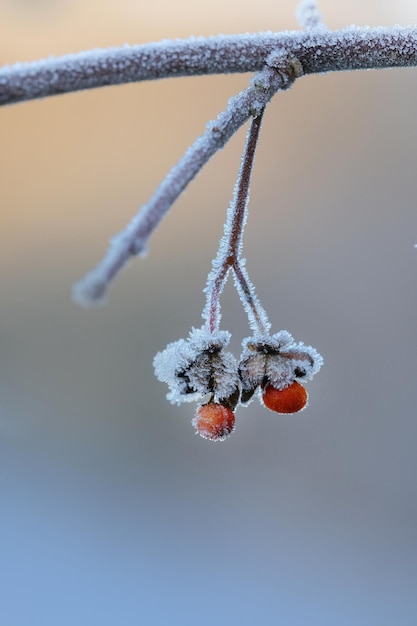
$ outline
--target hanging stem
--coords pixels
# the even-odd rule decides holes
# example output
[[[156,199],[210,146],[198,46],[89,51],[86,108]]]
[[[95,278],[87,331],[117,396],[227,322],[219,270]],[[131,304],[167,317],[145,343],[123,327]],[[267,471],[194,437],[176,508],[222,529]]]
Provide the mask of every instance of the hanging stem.
[[[237,260],[233,266],[235,284],[249,319],[249,323],[255,334],[267,334],[270,329],[270,324],[266,312],[260,303],[256,295],[254,285],[250,280],[246,269],[241,261]]]
[[[243,232],[246,223],[250,184],[255,153],[264,112],[263,107],[259,114],[253,118],[248,132],[242,161],[231,205],[228,210],[224,231],[224,235],[220,241],[218,252],[213,262],[213,268],[208,278],[206,291],[206,306],[203,313],[204,317],[211,333],[219,328],[221,316],[220,309],[220,299],[229,271],[233,269],[238,290],[252,324],[258,333],[263,333],[267,331],[269,326],[266,315],[255,294],[253,286],[250,282],[246,272],[242,268],[241,257]]]
[[[227,261],[231,267],[240,256],[242,243],[243,232],[247,217],[247,209],[249,198],[249,192],[251,175],[253,166],[255,153],[264,112],[263,108],[257,117],[252,118],[251,124],[248,133],[241,166],[235,190],[235,194],[232,205],[232,210],[228,212],[227,220],[225,228],[225,235],[229,233],[229,238],[227,250]]]

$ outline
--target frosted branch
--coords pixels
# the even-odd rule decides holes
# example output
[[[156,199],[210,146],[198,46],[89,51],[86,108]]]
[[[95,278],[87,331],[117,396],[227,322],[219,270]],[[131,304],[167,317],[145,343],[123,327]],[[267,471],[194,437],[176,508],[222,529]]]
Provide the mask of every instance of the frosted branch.
[[[298,58],[303,66],[305,74],[335,71],[417,66],[417,27],[374,28],[362,27],[350,27],[342,30],[309,29],[303,32],[295,31],[195,38],[87,51],[55,58],[3,67],[0,71],[0,105],[10,104],[43,97],[99,87],[172,77],[261,71],[268,56],[273,50],[284,50],[291,56]],[[300,13],[306,17],[308,11],[304,10]]]
[[[316,0],[301,0],[297,8],[296,15],[298,21],[301,27],[307,30],[311,30],[319,28],[325,28],[325,25],[322,19],[322,15],[320,11]]]
[[[231,137],[250,117],[259,115],[264,107],[278,90],[288,88],[297,76],[301,76],[301,68],[298,61],[282,53],[273,53],[267,59],[268,65],[254,76],[249,87],[229,100],[226,111],[220,113],[216,119],[208,124],[205,133],[198,138],[168,174],[149,201],[132,220],[126,229],[113,238],[108,252],[99,265],[74,287],[73,297],[78,303],[86,305],[103,298],[108,285],[120,269],[124,266],[131,256],[144,252],[148,239],[176,199],[217,150],[221,149]]]
[[[417,66],[417,27],[368,28],[350,27],[336,32],[323,28],[316,2],[312,0],[303,0],[298,10],[299,20],[306,30],[186,39],[84,52],[28,63],[21,63],[0,68],[0,106],[48,96],[105,86],[171,77],[248,72],[257,72],[250,86],[228,102],[227,109],[208,125],[204,134],[200,136],[168,174],[149,201],[123,231],[113,239],[109,250],[103,261],[74,288],[74,297],[80,304],[102,299],[111,280],[133,255],[143,252],[149,237],[175,200],[216,151],[222,148],[238,129],[251,117],[257,116],[277,91],[288,87],[300,75],[337,71]]]

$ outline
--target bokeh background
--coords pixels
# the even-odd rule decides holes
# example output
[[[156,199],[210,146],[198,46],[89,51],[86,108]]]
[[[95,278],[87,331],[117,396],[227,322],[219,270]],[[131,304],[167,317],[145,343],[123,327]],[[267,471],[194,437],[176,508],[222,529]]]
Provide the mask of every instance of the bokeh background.
[[[121,229],[187,147],[234,93],[246,86],[250,76],[202,77],[99,89],[1,109],[0,266],[1,281],[0,355],[0,622],[6,626],[212,624],[412,626],[417,620],[417,433],[416,388],[417,231],[416,121],[417,85],[416,69],[306,77],[287,93],[277,95],[267,110],[256,162],[245,246],[248,268],[276,332],[283,327],[324,354],[325,366],[310,387],[310,407],[298,416],[276,416],[254,403],[238,412],[237,430],[227,442],[216,445],[196,437],[190,424],[193,406],[173,407],[165,401],[166,388],[153,377],[153,354],[201,323],[202,291],[233,188],[245,135],[243,129],[190,186],[153,237],[147,260],[135,260],[113,285],[107,307],[84,311],[71,302],[71,285],[100,259],[110,237]],[[295,28],[295,1],[196,0],[1,0],[0,5],[0,64],[11,63],[86,49],[184,36]],[[414,1],[321,1],[327,25],[417,23]],[[249,330],[238,298],[229,286],[223,297],[224,327],[232,331],[235,354]]]

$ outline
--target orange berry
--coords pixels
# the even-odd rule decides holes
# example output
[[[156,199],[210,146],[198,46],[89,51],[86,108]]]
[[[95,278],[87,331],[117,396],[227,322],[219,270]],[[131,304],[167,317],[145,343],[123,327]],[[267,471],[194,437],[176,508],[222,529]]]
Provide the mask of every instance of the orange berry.
[[[282,390],[274,388],[272,385],[267,385],[263,392],[263,401],[266,407],[271,410],[283,414],[290,413],[294,413],[302,410],[307,405],[308,395],[306,389],[296,381]]]
[[[198,433],[201,437],[214,441],[222,441],[234,431],[235,421],[235,416],[233,412],[230,408],[218,403],[208,403],[199,407],[192,422]]]

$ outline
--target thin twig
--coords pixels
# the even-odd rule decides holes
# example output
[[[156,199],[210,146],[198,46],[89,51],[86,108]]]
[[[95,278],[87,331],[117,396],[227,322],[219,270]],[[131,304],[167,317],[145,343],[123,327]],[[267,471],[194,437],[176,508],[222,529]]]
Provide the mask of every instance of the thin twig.
[[[144,252],[149,237],[180,194],[215,152],[223,147],[235,132],[252,116],[257,116],[278,90],[288,88],[301,72],[299,62],[279,53],[272,53],[268,58],[269,65],[254,76],[249,87],[229,100],[226,111],[222,112],[215,120],[209,123],[204,134],[200,136],[168,174],[149,201],[133,219],[124,231],[112,239],[109,250],[99,265],[74,287],[73,296],[76,302],[86,305],[102,299],[110,282],[131,256]]]
[[[55,58],[6,66],[0,69],[0,106],[38,98],[105,86],[171,77],[232,73],[253,72],[262,70],[268,56],[273,50],[284,50],[291,56],[298,58],[303,66],[305,74],[335,71],[417,66],[417,27],[376,28],[360,27],[350,27],[342,30],[311,29],[303,32],[295,31],[195,38],[87,51]]]
[[[0,105],[102,86],[171,77],[257,71],[250,86],[229,101],[227,109],[208,125],[205,133],[197,139],[163,181],[153,196],[123,232],[113,239],[109,250],[103,261],[74,288],[74,299],[85,304],[102,298],[110,281],[132,256],[144,251],[148,238],[175,200],[216,151],[220,149],[251,116],[256,116],[278,90],[286,88],[300,75],[345,70],[417,66],[417,27],[365,28],[351,27],[337,31],[330,31],[323,27],[315,0],[303,0],[298,12],[301,23],[307,30],[303,32],[295,31],[177,40],[143,45],[90,51],[36,62],[18,64],[0,69]]]

